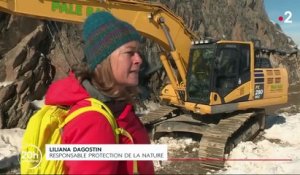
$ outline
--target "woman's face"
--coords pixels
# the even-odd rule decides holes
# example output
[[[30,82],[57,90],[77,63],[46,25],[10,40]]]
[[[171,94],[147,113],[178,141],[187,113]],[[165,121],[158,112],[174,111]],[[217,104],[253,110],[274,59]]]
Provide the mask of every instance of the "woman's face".
[[[131,41],[123,45],[117,49],[113,52],[112,53],[110,58],[112,71],[115,78],[118,84],[126,86],[134,86],[138,85],[139,74],[141,63],[142,65],[142,60],[139,54],[138,53],[139,46],[139,42],[135,41]]]

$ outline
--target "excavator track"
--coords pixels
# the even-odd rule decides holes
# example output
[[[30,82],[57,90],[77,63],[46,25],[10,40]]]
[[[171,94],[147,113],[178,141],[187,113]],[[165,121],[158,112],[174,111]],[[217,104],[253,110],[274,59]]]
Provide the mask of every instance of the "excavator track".
[[[203,134],[201,139],[199,151],[199,155],[200,159],[204,160],[202,166],[205,167],[219,168],[223,168],[226,160],[225,155],[230,153],[230,152],[239,142],[251,140],[264,128],[265,119],[265,115],[264,110],[253,110],[255,111],[245,113],[235,114],[231,116],[221,120],[217,125],[212,126],[205,130]]]
[[[207,123],[196,119],[187,114],[179,114],[175,107],[163,106],[147,115],[141,117],[141,121],[147,126],[151,126],[153,129],[152,133],[153,139],[157,139],[161,136],[167,133],[176,133],[176,132],[197,134],[197,135],[201,136],[199,151],[198,156],[195,160],[199,160],[199,168],[204,172],[212,170],[218,170],[224,167],[224,164],[226,160],[226,154],[229,154],[232,149],[239,143],[243,141],[251,140],[258,134],[260,130],[264,129],[265,117],[265,111],[262,109],[254,109],[242,112],[240,111],[228,114],[220,119],[220,120],[217,124]]]

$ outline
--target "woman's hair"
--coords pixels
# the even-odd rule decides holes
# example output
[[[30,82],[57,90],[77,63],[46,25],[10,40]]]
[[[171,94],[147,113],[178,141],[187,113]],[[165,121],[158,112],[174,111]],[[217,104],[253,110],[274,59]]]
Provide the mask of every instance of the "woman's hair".
[[[113,75],[113,74],[110,61],[110,57],[107,57],[109,58],[103,60],[100,64],[98,64],[94,70],[94,71],[90,69],[86,63],[83,63],[72,66],[72,70],[77,78],[81,83],[85,80],[89,80],[96,89],[97,89],[104,95],[118,101],[123,100],[133,103],[136,96],[137,96],[138,92],[138,88],[137,86],[131,87],[122,87],[118,84]]]

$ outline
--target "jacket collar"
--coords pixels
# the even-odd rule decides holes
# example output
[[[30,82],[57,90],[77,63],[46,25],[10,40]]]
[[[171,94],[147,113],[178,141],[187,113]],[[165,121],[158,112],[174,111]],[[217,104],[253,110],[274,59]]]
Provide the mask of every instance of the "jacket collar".
[[[92,98],[94,98],[104,103],[107,103],[112,101],[112,99],[104,95],[92,85],[90,81],[86,80],[85,79],[82,83],[83,86]]]

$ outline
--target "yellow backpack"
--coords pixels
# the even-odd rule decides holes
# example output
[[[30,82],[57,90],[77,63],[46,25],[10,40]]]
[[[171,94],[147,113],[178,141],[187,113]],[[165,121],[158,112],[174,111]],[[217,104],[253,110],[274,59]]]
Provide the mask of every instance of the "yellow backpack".
[[[63,128],[66,124],[77,116],[85,112],[90,111],[96,111],[104,115],[107,119],[112,127],[116,139],[116,143],[119,143],[119,135],[121,134],[127,136],[133,143],[133,140],[129,133],[123,129],[118,127],[115,119],[111,111],[106,105],[99,101],[90,97],[88,100],[91,102],[91,106],[83,107],[76,110],[67,116],[69,110],[63,108],[58,106],[51,105],[47,105],[43,106],[40,110],[31,117],[29,121],[23,137],[22,144],[20,159],[21,174],[64,174],[63,161],[61,160],[46,160],[46,156],[45,151],[46,144],[61,144],[61,132]],[[134,168],[133,166],[134,173],[137,173],[137,161],[134,161]]]

